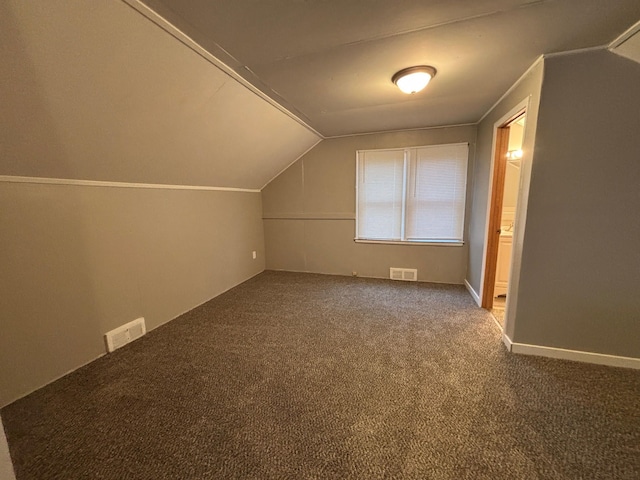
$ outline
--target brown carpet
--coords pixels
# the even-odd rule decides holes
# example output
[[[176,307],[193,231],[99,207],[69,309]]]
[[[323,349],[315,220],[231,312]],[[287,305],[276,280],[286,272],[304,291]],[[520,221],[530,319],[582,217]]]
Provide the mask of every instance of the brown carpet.
[[[507,354],[491,315],[475,306],[463,287],[290,273],[266,272],[158,329],[139,340],[18,401],[2,410],[18,480],[73,479],[640,479],[640,372],[636,371]]]
[[[498,297],[493,299],[493,306],[491,312],[498,323],[502,329],[504,329],[505,319],[506,297]]]

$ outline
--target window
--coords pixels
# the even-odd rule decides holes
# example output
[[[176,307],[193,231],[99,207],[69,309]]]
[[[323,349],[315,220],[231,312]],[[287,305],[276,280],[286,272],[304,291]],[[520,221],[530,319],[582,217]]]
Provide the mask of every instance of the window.
[[[357,177],[356,240],[462,244],[463,237],[468,151],[468,144],[441,145],[399,149],[357,151]]]

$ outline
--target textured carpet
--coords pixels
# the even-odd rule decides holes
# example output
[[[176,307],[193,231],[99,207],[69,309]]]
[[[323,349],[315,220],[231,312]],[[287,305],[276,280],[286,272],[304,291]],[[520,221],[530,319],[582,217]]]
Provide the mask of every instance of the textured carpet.
[[[503,330],[504,328],[505,309],[496,308],[493,308],[492,307],[491,312],[496,320],[496,321],[500,326]]]
[[[636,371],[507,354],[491,314],[476,307],[463,287],[290,273],[266,272],[148,334],[143,338],[2,409],[17,480],[74,479],[640,479],[640,372]]]
[[[506,297],[497,297],[493,299],[493,306],[491,312],[498,323],[504,330],[504,325],[506,302]]]

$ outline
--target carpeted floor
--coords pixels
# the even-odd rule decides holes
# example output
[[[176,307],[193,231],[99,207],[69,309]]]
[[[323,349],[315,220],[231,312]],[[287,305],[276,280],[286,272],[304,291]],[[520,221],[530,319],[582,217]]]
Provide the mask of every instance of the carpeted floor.
[[[493,306],[491,312],[502,329],[504,329],[504,325],[506,302],[506,297],[498,297],[493,299]]]
[[[73,479],[640,479],[640,372],[636,371],[507,354],[491,314],[476,307],[463,287],[290,273],[266,272],[154,331],[130,345],[87,366],[2,410],[18,480]]]

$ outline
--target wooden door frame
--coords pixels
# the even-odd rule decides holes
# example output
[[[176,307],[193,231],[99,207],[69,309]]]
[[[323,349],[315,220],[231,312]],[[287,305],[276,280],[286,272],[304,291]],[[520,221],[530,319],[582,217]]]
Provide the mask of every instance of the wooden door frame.
[[[492,152],[490,187],[488,197],[486,225],[480,290],[479,296],[481,308],[491,309],[493,305],[493,297],[497,264],[498,245],[499,245],[504,184],[506,169],[506,154],[508,150],[509,126],[514,120],[527,112],[529,101],[528,97],[520,103],[494,124],[494,128]],[[521,202],[518,202],[519,210]]]
[[[506,169],[506,155],[508,151],[510,125],[499,126],[495,131],[493,169],[488,223],[486,241],[484,284],[482,290],[481,304],[482,308],[491,309],[493,305],[493,298],[497,265],[498,250],[501,230],[500,231]]]

